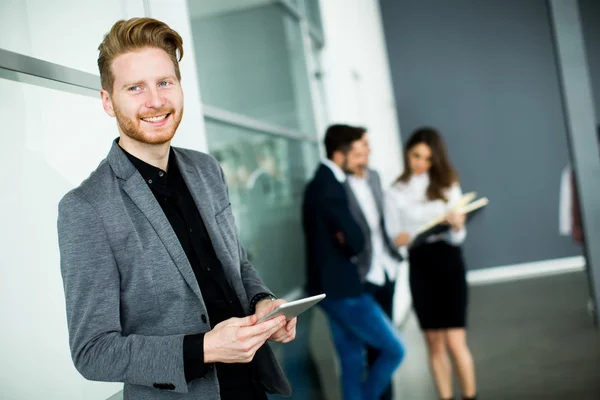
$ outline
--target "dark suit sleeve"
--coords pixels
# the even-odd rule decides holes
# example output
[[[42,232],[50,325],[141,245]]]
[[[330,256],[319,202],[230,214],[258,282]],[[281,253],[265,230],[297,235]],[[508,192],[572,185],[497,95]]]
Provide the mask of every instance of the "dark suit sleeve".
[[[342,245],[348,252],[350,256],[358,255],[363,250],[365,243],[364,235],[360,227],[351,214],[346,195],[339,195],[324,199],[319,208],[326,220],[331,233],[335,240],[337,240],[336,234],[340,233],[343,237],[344,243]]]

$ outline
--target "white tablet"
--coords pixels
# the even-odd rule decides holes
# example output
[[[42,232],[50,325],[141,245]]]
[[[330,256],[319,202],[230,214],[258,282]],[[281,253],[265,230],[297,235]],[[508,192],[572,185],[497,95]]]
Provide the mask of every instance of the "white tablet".
[[[287,322],[316,304],[326,297],[325,293],[319,295],[313,296],[285,303],[281,305],[260,319],[257,323],[263,322],[279,315],[285,315]]]

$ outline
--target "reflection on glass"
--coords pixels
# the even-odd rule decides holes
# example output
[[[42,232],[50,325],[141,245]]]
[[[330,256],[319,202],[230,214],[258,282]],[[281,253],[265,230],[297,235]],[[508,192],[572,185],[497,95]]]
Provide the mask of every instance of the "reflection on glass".
[[[314,86],[313,100],[315,112],[315,119],[317,131],[320,132],[325,131],[328,118],[326,114],[327,107],[325,93],[325,89],[323,81],[323,71],[321,55],[323,47],[321,43],[311,36],[310,45],[310,53],[312,70],[311,71],[310,77]]]
[[[308,177],[315,168],[317,157],[316,146],[297,140],[274,137],[207,120],[206,125],[210,153],[220,162],[229,185],[229,193],[241,240],[253,264],[265,282],[277,295],[282,296],[301,286],[304,281],[304,247],[300,216],[303,189]]]
[[[310,180],[313,176],[317,167],[321,161],[319,156],[320,152],[318,144],[314,142],[305,142],[303,155],[304,155],[304,162],[308,167],[305,171],[305,177],[306,181]],[[303,193],[299,195],[303,196]]]
[[[291,17],[284,8],[275,3],[251,5],[244,1],[230,2],[220,8],[205,2],[189,1],[190,14],[197,65],[203,102],[210,105],[257,119],[290,128],[304,131],[303,122],[306,118],[305,110],[310,110],[310,99],[308,95],[301,32],[298,21]]]
[[[319,0],[304,0],[306,13],[307,18],[310,24],[320,31],[322,27],[322,23],[320,11]]]

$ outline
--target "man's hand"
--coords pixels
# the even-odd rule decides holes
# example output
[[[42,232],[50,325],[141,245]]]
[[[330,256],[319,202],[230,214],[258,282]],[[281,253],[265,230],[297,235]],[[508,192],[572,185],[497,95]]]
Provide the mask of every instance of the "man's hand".
[[[406,232],[402,232],[395,238],[394,242],[397,247],[400,247],[408,245],[410,242],[410,235]]]
[[[282,343],[286,343],[290,342],[295,339],[296,331],[297,318],[293,318],[283,327],[274,333],[269,338],[269,340]],[[256,310],[255,314],[257,317],[259,319],[266,315],[276,308],[282,304],[286,303],[286,300],[282,299],[273,300],[265,299],[258,302],[256,306]]]
[[[345,245],[345,241],[342,232],[337,232],[335,236],[338,241],[340,245]]]
[[[256,315],[252,315],[244,318],[230,318],[218,324],[210,331],[205,334],[204,339],[204,363],[218,362],[227,363],[249,363],[253,358],[256,352],[272,335],[285,327],[285,316],[279,316],[264,322],[257,324],[258,319]]]

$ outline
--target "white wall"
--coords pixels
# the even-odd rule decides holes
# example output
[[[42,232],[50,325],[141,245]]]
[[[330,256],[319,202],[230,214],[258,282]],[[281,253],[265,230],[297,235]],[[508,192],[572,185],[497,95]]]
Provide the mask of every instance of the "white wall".
[[[390,185],[402,172],[403,166],[399,125],[397,120],[395,102],[378,0],[320,0],[325,40],[323,60],[325,94],[329,121],[361,125],[368,129],[372,149],[371,166],[380,173],[384,188]],[[405,315],[410,305],[407,268],[403,265],[397,284],[395,303],[395,319],[398,323]],[[325,134],[320,132],[321,137]]]
[[[325,43],[323,59],[324,79],[327,100],[329,121],[334,122],[344,122],[363,125],[368,128],[373,151],[372,166],[379,171],[385,183],[390,183],[401,173],[402,161],[399,126],[396,115],[392,84],[378,0],[321,0],[321,5]]]
[[[0,77],[0,117],[2,121],[0,155],[0,186],[2,190],[0,198],[0,267],[3,278],[0,282],[0,319],[2,326],[0,341],[0,397],[7,400],[50,399],[105,399],[121,389],[121,384],[86,381],[74,368],[69,351],[63,288],[60,273],[56,228],[57,204],[64,194],[85,179],[107,153],[114,138],[118,135],[115,122],[104,113],[99,98],[75,94],[62,85],[37,86]],[[57,0],[51,3],[41,0],[0,0],[0,47],[96,74],[97,48],[103,36],[117,19],[144,15],[143,0],[118,0],[85,2],[85,7],[77,0]],[[181,66],[186,97],[186,114],[174,144],[200,150],[205,149],[204,130],[185,0],[164,2],[149,1],[150,10],[168,23],[183,36],[186,54]]]

